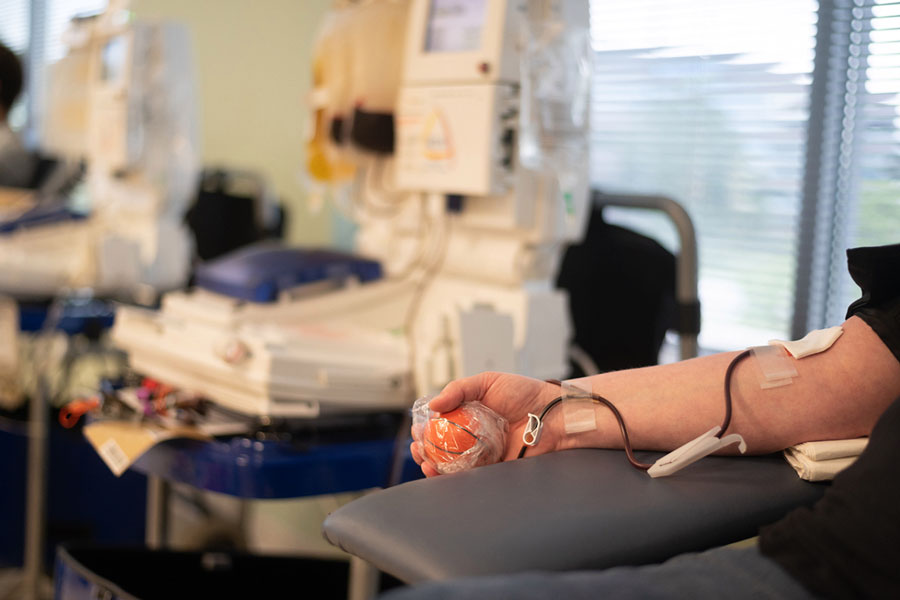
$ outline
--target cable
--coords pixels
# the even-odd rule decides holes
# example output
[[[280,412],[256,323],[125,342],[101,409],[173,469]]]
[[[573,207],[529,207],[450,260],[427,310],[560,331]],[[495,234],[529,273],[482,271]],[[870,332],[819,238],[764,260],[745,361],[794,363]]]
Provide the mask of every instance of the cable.
[[[402,211],[405,194],[398,191],[387,190],[385,184],[385,159],[374,159],[367,164],[359,167],[355,184],[355,192],[354,197],[357,205],[361,210],[382,218],[394,218]],[[378,184],[373,181],[377,172]]]
[[[624,449],[628,460],[631,465],[640,470],[648,470],[654,465],[640,462],[635,458],[624,419],[621,414],[612,402],[597,394],[591,393],[589,398],[592,402],[606,406],[615,416],[622,436]],[[729,364],[725,372],[724,383],[725,416],[719,432],[716,437],[721,438],[730,425],[733,411],[732,407],[731,380],[735,369],[739,362],[751,355],[751,350],[745,350],[737,355]],[[561,403],[564,397],[560,395],[545,406],[538,418],[539,422],[543,423],[544,419],[551,409]],[[523,458],[528,448],[528,444],[523,444],[516,458]],[[563,385],[557,380],[548,380],[548,384]]]
[[[721,437],[729,427],[731,421],[732,413],[731,380],[734,371],[738,363],[751,354],[751,350],[745,350],[739,354],[732,360],[727,369],[725,374],[724,381],[725,409],[725,417],[721,426],[719,433],[716,437]]]
[[[419,268],[428,262],[429,255],[436,252],[435,247],[440,251],[440,247],[444,242],[443,238],[438,238],[437,247],[433,241],[431,245],[427,243],[437,237],[433,233],[438,232],[447,235],[446,231],[437,229],[433,219],[429,218],[426,202],[426,200],[423,196],[419,213],[419,238],[418,247],[415,253],[408,263],[395,275],[391,278],[398,280],[402,280],[411,276]]]
[[[601,396],[591,393],[589,398],[592,402],[606,406],[614,415],[618,423],[623,440],[623,446],[628,460],[631,465],[640,470],[648,470],[653,464],[639,462],[634,455],[630,440],[624,420],[621,414],[612,402]],[[538,418],[541,423],[549,411],[563,400],[563,396],[559,396],[546,405]],[[524,443],[518,454],[517,458],[522,458],[527,450],[528,446]],[[556,380],[549,382],[559,384]]]
[[[621,414],[612,402],[598,395],[591,393],[591,400],[601,403],[612,411],[618,423],[623,440],[623,444],[626,454],[628,460],[631,465],[640,470],[647,470],[652,467],[652,463],[644,463],[640,462],[635,458],[624,420]]]
[[[437,255],[431,259],[431,264],[425,264],[425,254],[421,263],[424,269],[418,282],[417,282],[404,319],[404,330],[407,336],[409,347],[409,369],[414,382],[417,353],[417,346],[413,329],[417,318],[422,301],[428,289],[442,267],[446,256],[449,243],[449,224],[445,218],[443,222],[441,242],[437,250]]]

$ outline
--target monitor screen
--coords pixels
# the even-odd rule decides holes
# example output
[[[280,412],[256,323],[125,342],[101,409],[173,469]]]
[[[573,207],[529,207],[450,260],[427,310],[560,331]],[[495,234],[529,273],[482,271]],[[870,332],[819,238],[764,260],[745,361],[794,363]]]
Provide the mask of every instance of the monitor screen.
[[[431,0],[426,33],[425,52],[465,52],[476,51],[481,48],[486,0]]]

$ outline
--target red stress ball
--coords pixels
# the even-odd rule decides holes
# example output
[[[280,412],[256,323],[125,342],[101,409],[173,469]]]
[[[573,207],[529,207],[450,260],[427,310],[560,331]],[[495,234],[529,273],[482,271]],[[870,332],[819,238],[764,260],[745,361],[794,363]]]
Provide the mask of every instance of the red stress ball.
[[[479,402],[465,402],[456,409],[443,413],[437,413],[429,409],[430,396],[418,399],[412,409],[413,422],[412,433],[423,459],[429,463],[440,473],[456,472],[500,461],[505,448],[508,425],[504,418]]]
[[[427,459],[436,465],[442,465],[453,462],[470,450],[481,441],[477,432],[477,423],[473,416],[461,407],[449,412],[435,415],[427,421],[423,436],[423,450]]]

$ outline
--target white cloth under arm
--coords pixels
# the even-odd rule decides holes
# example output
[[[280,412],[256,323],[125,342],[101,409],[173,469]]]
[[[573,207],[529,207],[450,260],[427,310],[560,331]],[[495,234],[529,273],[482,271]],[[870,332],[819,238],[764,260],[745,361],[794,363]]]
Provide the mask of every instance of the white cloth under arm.
[[[790,447],[783,452],[787,461],[795,470],[801,479],[814,482],[817,481],[828,481],[833,479],[839,473],[850,466],[856,461],[858,457],[850,457],[816,461],[800,453],[793,451]]]
[[[819,461],[833,459],[859,456],[867,446],[868,441],[867,437],[853,439],[806,442],[790,447],[795,453],[799,453],[815,461]]]

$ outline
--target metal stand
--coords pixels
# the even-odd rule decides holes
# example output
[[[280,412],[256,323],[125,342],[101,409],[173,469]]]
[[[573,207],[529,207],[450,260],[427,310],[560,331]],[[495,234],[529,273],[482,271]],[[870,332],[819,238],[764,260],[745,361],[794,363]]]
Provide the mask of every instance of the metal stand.
[[[164,549],[168,545],[169,497],[170,484],[164,479],[158,476],[148,475],[147,480],[147,502],[145,532],[145,540],[148,547],[154,550]]]
[[[41,382],[41,393],[29,402],[27,484],[23,593],[26,600],[39,600],[41,579],[43,572],[43,558],[45,549],[47,480],[48,426],[48,400],[45,395],[46,386]]]
[[[355,556],[350,556],[350,564],[348,586],[348,600],[369,600],[375,597],[377,593],[380,575],[379,571],[373,566],[369,562]]]
[[[348,587],[347,600],[371,600],[377,596],[381,577],[381,572],[368,561],[355,555],[350,555],[349,562]],[[402,462],[398,462],[396,458],[397,451],[395,448],[395,455],[388,488],[401,483]],[[405,419],[402,426],[407,431],[410,425]]]
[[[46,524],[46,512],[49,433],[48,421],[50,396],[44,365],[38,369],[38,392],[29,402],[27,482],[23,594],[26,600],[39,600],[45,550]],[[62,297],[54,301],[50,307],[40,335],[52,340],[52,335],[60,321],[66,300]]]

